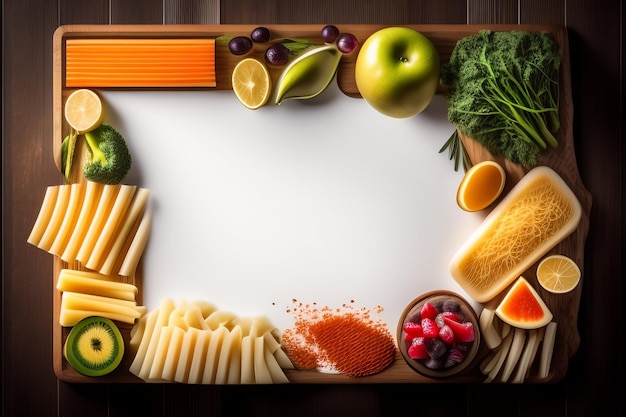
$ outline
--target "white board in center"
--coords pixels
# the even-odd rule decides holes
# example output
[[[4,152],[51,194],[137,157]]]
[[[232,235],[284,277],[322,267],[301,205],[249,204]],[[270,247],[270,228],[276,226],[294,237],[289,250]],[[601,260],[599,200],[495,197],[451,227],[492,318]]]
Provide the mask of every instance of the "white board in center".
[[[107,108],[106,120],[126,138],[135,162],[126,182],[150,189],[153,224],[149,243],[143,258],[143,301],[150,310],[158,307],[164,296],[179,300],[204,300],[240,316],[267,315],[281,330],[292,326],[292,317],[287,311],[293,300],[338,307],[353,300],[355,306],[384,308],[381,316],[394,334],[400,313],[410,301],[424,291],[443,288],[465,294],[447,272],[452,255],[482,220],[481,215],[462,212],[455,203],[455,193],[464,172],[455,172],[447,153],[437,153],[454,128],[447,120],[445,99],[438,94],[423,113],[408,119],[394,119],[375,112],[364,100],[350,98],[340,93],[334,82],[321,96],[311,100],[293,100],[252,111],[241,105],[231,91],[99,91]]]

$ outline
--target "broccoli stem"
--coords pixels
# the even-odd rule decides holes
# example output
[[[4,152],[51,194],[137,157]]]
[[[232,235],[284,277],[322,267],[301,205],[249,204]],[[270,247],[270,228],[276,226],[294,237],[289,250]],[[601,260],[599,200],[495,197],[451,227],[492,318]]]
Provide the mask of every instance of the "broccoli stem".
[[[84,135],[86,142],[88,146],[88,149],[91,155],[91,163],[99,163],[103,166],[107,164],[107,160],[105,155],[100,148],[100,138],[96,135],[92,132],[86,132]]]

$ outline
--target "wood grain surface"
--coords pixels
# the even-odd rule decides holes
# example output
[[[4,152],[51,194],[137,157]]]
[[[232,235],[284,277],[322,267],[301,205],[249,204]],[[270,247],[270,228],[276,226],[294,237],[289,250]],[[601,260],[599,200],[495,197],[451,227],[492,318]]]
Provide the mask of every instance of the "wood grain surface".
[[[623,174],[624,104],[625,10],[621,0],[599,2],[592,0],[457,0],[393,1],[365,0],[361,2],[329,0],[258,1],[180,0],[57,0],[3,1],[3,143],[2,154],[3,183],[2,266],[2,414],[8,416],[135,416],[280,415],[323,416],[341,415],[380,416],[410,414],[441,416],[579,416],[623,414],[623,326],[615,319],[620,316],[624,274],[623,229],[624,178]],[[293,384],[286,386],[217,387],[170,384],[73,384],[57,380],[53,367],[53,300],[50,271],[54,266],[48,254],[25,243],[42,200],[38,190],[61,180],[52,157],[51,127],[53,123],[53,33],[60,25],[125,24],[323,24],[327,23],[392,25],[397,24],[511,24],[549,24],[566,26],[570,48],[572,95],[572,131],[578,171],[593,200],[584,255],[584,276],[577,321],[581,341],[563,379],[556,383],[520,386],[405,384],[391,386],[375,384]]]
[[[579,175],[573,143],[572,124],[573,105],[571,91],[569,49],[567,33],[564,27],[555,25],[480,25],[409,25],[431,39],[439,52],[441,61],[446,62],[458,40],[486,27],[495,31],[518,30],[541,31],[552,34],[557,42],[562,60],[560,75],[560,110],[561,126],[557,135],[558,148],[543,154],[540,164],[549,166],[559,174],[573,191],[583,207],[582,219],[575,232],[553,249],[553,253],[564,254],[574,259],[583,271],[585,241],[588,233],[591,196]],[[250,33],[254,25],[175,25],[165,26],[127,25],[61,26],[54,34],[54,93],[53,136],[53,157],[60,168],[61,141],[69,132],[63,114],[64,101],[74,89],[65,87],[65,44],[67,40],[145,37],[150,38],[164,38],[233,36]],[[577,351],[580,339],[576,325],[582,284],[569,294],[552,294],[536,286],[553,313],[558,327],[557,336],[550,374],[545,380],[528,380],[536,383],[557,382],[565,376],[571,356]],[[412,371],[399,354],[391,366],[378,374],[354,380],[340,375],[312,372],[290,371],[286,374],[292,383],[382,383],[467,382],[480,383],[484,378],[477,366],[489,350],[483,348],[474,364],[463,375],[442,381],[434,381]],[[87,378],[69,366],[63,356],[63,346],[70,329],[55,324],[53,336],[55,373],[62,381],[91,383],[114,382],[141,382],[127,370],[133,358],[127,354],[116,372],[101,378]],[[476,142],[463,137],[472,161],[495,160],[503,166],[507,174],[506,191],[510,190],[529,170],[502,157],[492,155]],[[225,42],[218,43],[216,49],[216,90],[231,90],[230,75],[241,58],[229,53]],[[312,43],[324,43],[320,37],[321,25],[270,25],[270,29],[276,37],[308,38]],[[354,78],[355,61],[358,51],[343,57],[339,67],[337,80],[340,90],[350,97],[360,97]],[[379,25],[342,25],[342,30],[355,34],[361,44],[373,33],[383,27]],[[61,292],[53,290],[54,316],[60,315]],[[67,263],[57,260],[51,278],[55,284],[62,268],[68,268]],[[536,263],[523,275],[535,283]],[[129,340],[130,326],[120,326],[127,344]],[[83,181],[79,167],[73,167],[75,181]],[[272,76],[276,80],[279,75],[278,69]],[[83,269],[81,264],[70,267]],[[138,284],[140,292],[144,289]]]

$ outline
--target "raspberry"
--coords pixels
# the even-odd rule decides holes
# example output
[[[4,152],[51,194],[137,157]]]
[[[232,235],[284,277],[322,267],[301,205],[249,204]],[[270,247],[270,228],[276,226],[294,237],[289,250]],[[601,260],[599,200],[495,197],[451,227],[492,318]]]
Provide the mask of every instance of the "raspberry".
[[[404,330],[406,334],[406,340],[409,341],[413,340],[414,338],[423,336],[423,332],[421,324],[413,322],[406,322],[403,327]]]
[[[439,338],[443,341],[449,345],[453,344],[455,339],[455,335],[454,332],[450,326],[446,325],[445,325],[439,329]]]
[[[423,359],[429,357],[428,352],[425,345],[425,341],[424,337],[415,337],[412,342],[408,349],[409,356],[413,359]]]
[[[436,323],[433,319],[427,318],[422,318],[421,325],[423,333],[424,338],[433,338],[437,337],[439,333],[439,329],[436,324]]]
[[[433,304],[429,302],[425,302],[422,307],[421,312],[421,319],[425,319],[426,318],[434,320],[439,313],[437,309]]]

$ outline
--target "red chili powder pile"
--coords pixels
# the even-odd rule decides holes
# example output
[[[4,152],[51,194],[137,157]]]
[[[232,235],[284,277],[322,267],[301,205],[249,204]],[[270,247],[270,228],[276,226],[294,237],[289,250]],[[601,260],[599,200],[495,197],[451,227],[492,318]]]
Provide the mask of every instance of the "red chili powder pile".
[[[396,356],[396,349],[393,337],[383,320],[372,318],[372,310],[365,308],[355,309],[353,300],[348,304],[343,304],[341,308],[319,307],[315,304],[304,304],[294,299],[292,307],[288,308],[286,312],[294,314],[294,326],[283,332],[282,345],[297,369],[329,369],[353,377],[372,375],[381,371],[390,365]],[[378,314],[383,310],[379,305],[374,312]]]

